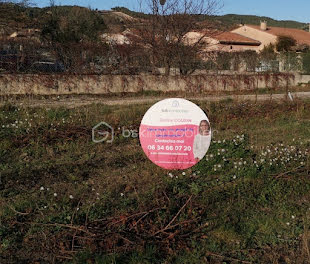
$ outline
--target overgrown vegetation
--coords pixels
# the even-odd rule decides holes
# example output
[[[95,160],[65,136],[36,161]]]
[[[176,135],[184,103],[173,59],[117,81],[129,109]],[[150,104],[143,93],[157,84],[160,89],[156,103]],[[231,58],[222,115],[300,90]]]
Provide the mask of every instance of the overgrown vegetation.
[[[99,41],[99,34],[105,30],[106,26],[102,16],[96,13],[91,10],[85,8],[75,7],[66,8],[66,9],[55,6],[51,6],[51,14],[46,22],[43,26],[42,31],[42,35],[43,39],[52,43],[64,43],[69,44],[74,43],[78,43],[82,41]]]
[[[0,109],[0,176],[0,263],[52,262],[63,263],[203,263],[282,263],[305,263],[309,262],[309,193],[310,187],[309,174],[310,162],[309,157],[310,101],[252,103],[229,101],[215,103],[197,103],[208,114],[214,133],[211,146],[205,159],[194,167],[183,172],[166,171],[154,165],[147,159],[139,145],[138,138],[126,138],[122,136],[123,129],[137,130],[142,117],[150,105],[115,106],[95,105],[68,110],[64,108],[53,109],[27,108],[8,104]],[[111,144],[106,143],[94,144],[91,139],[91,128],[102,120],[115,127],[115,141]]]
[[[281,52],[285,52],[292,51],[292,49],[297,43],[295,39],[289,36],[282,35],[284,36],[279,36],[277,41],[276,46],[277,51]]]
[[[202,44],[203,37],[211,37],[223,24],[213,21],[214,15],[218,9],[218,0],[209,0],[202,6],[199,1],[192,1],[191,5],[180,5],[181,1],[168,3],[162,8],[158,1],[150,1],[146,14],[131,11],[123,7],[116,7],[112,10],[132,15],[134,19],[117,18],[113,16],[113,12],[101,12],[87,8],[75,6],[55,6],[51,0],[52,6],[45,8],[37,8],[29,6],[29,1],[24,1],[20,4],[1,3],[0,8],[4,16],[0,18],[3,29],[3,34],[7,36],[17,31],[17,37],[0,39],[0,72],[19,73],[50,72],[65,72],[71,74],[137,74],[144,73],[161,74],[163,67],[165,74],[169,74],[171,68],[178,69],[179,74],[186,75],[191,74],[198,70],[206,70],[219,71],[223,70],[279,72],[281,62],[285,71],[303,71],[303,65],[306,65],[307,58],[293,54],[296,48],[300,51],[307,52],[308,47],[296,47],[296,41],[286,36],[280,37],[276,46],[267,47],[259,54],[250,51],[242,52],[219,52],[219,54],[205,53],[206,43]],[[205,34],[190,44],[185,44],[183,40],[186,33],[198,29],[208,29]],[[124,36],[124,41],[115,41],[111,35],[104,39],[104,33],[119,33],[129,28],[132,30]],[[276,54],[275,50],[280,51],[281,55]]]
[[[310,74],[310,52],[308,52],[304,54],[303,59],[303,68],[304,72]]]

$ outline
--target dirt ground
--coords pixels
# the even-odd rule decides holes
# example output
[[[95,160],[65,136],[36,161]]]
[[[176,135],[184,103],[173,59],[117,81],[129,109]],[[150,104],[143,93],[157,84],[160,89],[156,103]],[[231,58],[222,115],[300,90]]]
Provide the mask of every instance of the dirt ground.
[[[86,95],[82,95],[80,96],[56,96],[48,98],[39,99],[30,97],[19,99],[15,99],[11,98],[7,99],[1,99],[0,106],[5,104],[9,102],[15,105],[35,107],[45,107],[49,108],[58,107],[62,107],[73,108],[98,103],[108,105],[128,105],[137,104],[154,103],[161,100],[172,96],[154,96],[121,97],[102,97]],[[251,100],[249,101],[284,100],[290,100],[303,99],[310,98],[310,92],[292,92],[289,97],[285,93],[267,94],[254,95],[256,94],[241,95],[201,96],[184,96],[182,97],[189,100],[202,101],[215,101],[228,100],[230,99],[238,101],[244,101]],[[182,96],[173,96],[174,97],[180,97]]]

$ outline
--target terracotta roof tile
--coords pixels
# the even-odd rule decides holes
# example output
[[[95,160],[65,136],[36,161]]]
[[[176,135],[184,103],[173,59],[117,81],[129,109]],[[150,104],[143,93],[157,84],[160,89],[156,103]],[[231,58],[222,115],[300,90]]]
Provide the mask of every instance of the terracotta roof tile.
[[[214,38],[220,41],[221,44],[227,44],[250,45],[254,45],[258,46],[262,43],[258,41],[241,35],[236,33],[230,32],[224,32],[215,36]]]
[[[306,31],[298,29],[289,28],[275,27],[267,27],[267,30],[263,32],[266,32],[276,36],[284,36],[282,35],[293,37],[297,42],[297,44],[305,44],[310,45],[310,33]],[[258,25],[246,25],[248,26],[262,31]]]

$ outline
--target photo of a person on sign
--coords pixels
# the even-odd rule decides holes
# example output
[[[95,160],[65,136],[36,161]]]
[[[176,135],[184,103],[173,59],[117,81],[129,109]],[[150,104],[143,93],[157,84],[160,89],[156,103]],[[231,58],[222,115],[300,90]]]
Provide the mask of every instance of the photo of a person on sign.
[[[210,123],[206,120],[201,120],[200,122],[199,129],[199,133],[195,136],[193,146],[193,151],[194,157],[196,162],[199,162],[205,155],[210,145],[211,139]]]

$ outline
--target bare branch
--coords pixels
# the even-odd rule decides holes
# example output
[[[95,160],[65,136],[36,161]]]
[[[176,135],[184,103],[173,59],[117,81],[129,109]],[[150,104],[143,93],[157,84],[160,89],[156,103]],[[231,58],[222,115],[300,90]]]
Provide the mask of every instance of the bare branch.
[[[165,1],[155,0],[140,0],[140,7],[145,7],[144,13],[150,14],[148,19],[135,28],[137,34],[143,46],[147,47],[151,50],[152,63],[154,67],[160,67],[164,66],[166,69],[166,74],[169,74],[170,67],[183,67],[188,61],[192,68],[200,60],[198,55],[201,41],[207,37],[214,35],[215,29],[214,24],[206,22],[205,29],[200,37],[190,44],[185,43],[186,36],[189,32],[201,29],[200,21],[216,14],[222,6],[221,0],[169,0]]]

